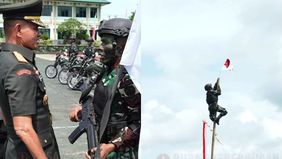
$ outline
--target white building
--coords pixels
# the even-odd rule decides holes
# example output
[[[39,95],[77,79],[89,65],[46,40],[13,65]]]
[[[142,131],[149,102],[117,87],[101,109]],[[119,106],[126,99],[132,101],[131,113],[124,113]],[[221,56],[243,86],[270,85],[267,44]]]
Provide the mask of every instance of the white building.
[[[51,40],[57,40],[62,38],[58,32],[57,33],[57,28],[59,24],[70,18],[74,18],[87,25],[85,29],[90,32],[91,35],[93,27],[97,28],[101,19],[101,10],[102,6],[109,4],[110,4],[110,2],[106,0],[43,0],[43,7],[41,20],[45,23],[47,27],[43,29],[41,29],[41,32],[47,33],[49,36]],[[0,0],[0,5],[4,5],[5,4],[18,2],[24,0]],[[2,16],[1,14],[0,27],[0,32],[3,32],[3,21]]]

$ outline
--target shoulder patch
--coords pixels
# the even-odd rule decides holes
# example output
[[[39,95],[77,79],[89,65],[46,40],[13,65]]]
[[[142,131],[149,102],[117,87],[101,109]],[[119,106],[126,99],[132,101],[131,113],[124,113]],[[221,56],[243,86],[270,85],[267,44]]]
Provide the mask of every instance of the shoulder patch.
[[[13,51],[13,53],[19,62],[28,63],[26,59],[18,52],[17,51]]]
[[[20,70],[19,70],[16,72],[17,76],[27,75],[31,75],[32,73],[32,71],[27,69],[22,69]]]

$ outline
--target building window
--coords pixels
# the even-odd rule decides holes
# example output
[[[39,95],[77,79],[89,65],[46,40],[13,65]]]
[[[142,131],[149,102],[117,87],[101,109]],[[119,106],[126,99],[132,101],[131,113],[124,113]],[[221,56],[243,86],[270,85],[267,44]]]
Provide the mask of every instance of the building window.
[[[58,6],[58,16],[65,17],[72,17],[72,7],[66,6]]]
[[[91,8],[90,12],[90,16],[91,18],[95,18],[96,17],[97,9],[98,8]]]
[[[52,8],[52,6],[50,5],[44,5],[42,11],[42,16],[51,16]]]
[[[41,35],[42,36],[50,38],[50,29],[48,29],[40,28],[39,31]]]
[[[76,17],[86,17],[86,8],[84,7],[77,7],[76,10]]]
[[[58,38],[59,39],[64,39],[64,33],[62,32],[57,32]]]
[[[0,31],[0,38],[4,38],[4,30],[1,26]]]

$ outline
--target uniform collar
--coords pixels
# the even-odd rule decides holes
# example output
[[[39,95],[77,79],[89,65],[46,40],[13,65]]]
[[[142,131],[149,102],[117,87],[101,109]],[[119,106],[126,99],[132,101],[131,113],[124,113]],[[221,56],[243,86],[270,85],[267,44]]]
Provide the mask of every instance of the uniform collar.
[[[22,46],[13,44],[5,43],[4,42],[1,46],[1,50],[6,51],[13,52],[15,51],[19,53],[23,56],[24,56],[24,58],[33,63],[34,63],[35,59],[34,61],[35,56],[34,52],[31,50]]]

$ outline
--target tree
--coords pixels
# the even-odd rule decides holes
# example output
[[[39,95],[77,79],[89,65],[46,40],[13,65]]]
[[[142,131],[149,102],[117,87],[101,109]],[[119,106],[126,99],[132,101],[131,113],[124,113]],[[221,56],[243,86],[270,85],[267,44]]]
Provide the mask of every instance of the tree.
[[[132,22],[135,16],[135,11],[130,13],[132,14],[129,16],[129,18]]]
[[[86,36],[82,34],[86,34],[87,32],[85,28],[85,24],[84,24],[77,20],[72,18],[69,19],[63,22],[59,25],[57,30],[63,39],[65,40],[69,39],[71,35],[75,35],[76,36],[78,40],[79,40]]]

